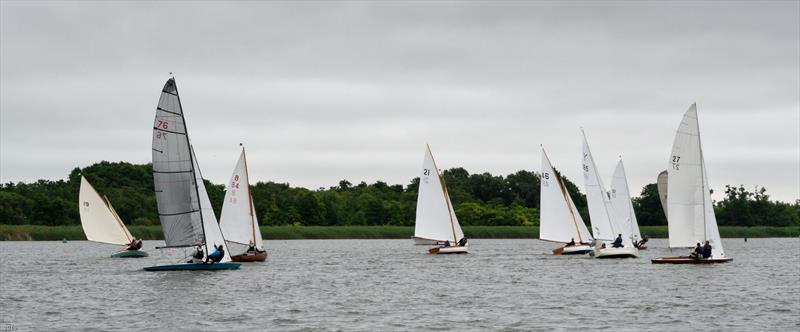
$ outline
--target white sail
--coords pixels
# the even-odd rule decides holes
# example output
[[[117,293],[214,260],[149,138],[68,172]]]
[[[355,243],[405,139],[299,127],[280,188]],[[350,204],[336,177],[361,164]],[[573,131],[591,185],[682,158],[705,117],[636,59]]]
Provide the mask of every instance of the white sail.
[[[611,241],[615,239],[623,231],[613,223],[611,212],[614,210],[609,195],[606,191],[600,178],[585,136],[582,131],[583,139],[582,165],[586,194],[593,234],[596,239]],[[623,240],[627,237],[623,235]]]
[[[576,243],[583,242],[587,243],[592,240],[591,236],[566,189],[563,182],[554,169],[548,158],[543,148],[542,150],[542,161],[540,179],[540,232],[539,239],[544,240],[567,243],[574,239]]]
[[[634,211],[629,190],[624,165],[620,158],[616,167],[612,178],[611,187],[611,200],[614,207],[615,220],[619,221],[624,231],[628,232],[628,235],[633,237],[634,242],[640,240],[641,236],[637,220]]]
[[[436,165],[429,147],[426,150],[421,174],[419,184],[417,205],[416,210],[415,237],[439,241],[447,241],[456,242],[464,237],[463,232],[459,224],[456,216],[445,185]]]
[[[713,258],[725,257],[720,238],[710,195],[710,189],[702,151],[697,115],[696,104],[692,104],[686,112],[677,130],[669,162],[668,173],[667,194],[669,241],[670,247],[694,247],[696,243],[702,243],[707,239],[713,247]]]
[[[203,252],[206,257],[214,251],[215,246],[222,245],[224,249],[224,256],[221,262],[227,262],[231,261],[230,252],[226,244],[206,190],[196,156],[192,147],[191,151],[194,167],[200,206],[200,210],[202,217],[205,245],[207,249]]]
[[[133,237],[113,209],[109,201],[100,196],[85,178],[81,175],[81,182],[79,196],[79,213],[82,227],[88,240],[90,241],[121,245],[129,244],[133,239]]]
[[[249,179],[244,148],[240,156],[232,175],[226,186],[227,188],[220,218],[220,226],[228,246],[234,255],[242,254],[246,252],[251,242],[258,248],[262,250],[262,242],[249,187]]]

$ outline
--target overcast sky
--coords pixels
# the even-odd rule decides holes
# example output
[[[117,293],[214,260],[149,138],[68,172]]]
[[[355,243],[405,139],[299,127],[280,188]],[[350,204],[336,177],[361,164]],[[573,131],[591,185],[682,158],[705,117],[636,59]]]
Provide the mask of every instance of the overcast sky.
[[[464,167],[471,173],[507,174],[522,169],[539,171],[542,143],[556,167],[582,186],[580,127],[584,127],[598,168],[608,185],[618,154],[623,156],[632,193],[637,194],[666,167],[675,131],[687,107],[697,101],[705,159],[717,200],[726,184],[763,185],[774,198],[790,202],[800,197],[800,1],[670,2],[416,2],[139,2],[1,1],[0,6],[0,182],[65,178],[72,168],[87,166],[102,160],[150,163],[153,119],[161,88],[171,72],[175,74],[190,134],[204,177],[219,184],[227,181],[238,158],[240,141],[246,145],[252,181],[278,181],[313,189],[335,185],[341,180],[406,184],[420,172],[426,142],[430,144],[440,168]]]

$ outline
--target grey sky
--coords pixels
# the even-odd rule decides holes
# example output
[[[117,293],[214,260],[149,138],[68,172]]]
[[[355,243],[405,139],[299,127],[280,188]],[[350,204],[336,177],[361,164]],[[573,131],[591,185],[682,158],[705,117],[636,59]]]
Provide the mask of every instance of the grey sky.
[[[800,198],[800,2],[691,2],[420,2],[237,2],[0,2],[0,182],[64,178],[72,168],[103,160],[145,163],[150,161],[151,128],[160,90],[171,71],[175,73],[190,132],[204,176],[218,184],[227,181],[238,156],[238,142],[246,143],[251,176],[257,181],[277,181],[310,188],[334,186],[341,178],[354,182],[379,180],[405,184],[419,173],[426,141],[443,169],[462,165],[471,173],[507,174],[522,169],[539,170],[539,144],[544,144],[555,166],[580,185],[580,126],[584,127],[600,172],[608,183],[618,154],[623,154],[632,193],[636,194],[666,166],[674,133],[684,111],[696,100],[711,186],[721,192],[725,184],[763,185],[774,198],[788,201]]]

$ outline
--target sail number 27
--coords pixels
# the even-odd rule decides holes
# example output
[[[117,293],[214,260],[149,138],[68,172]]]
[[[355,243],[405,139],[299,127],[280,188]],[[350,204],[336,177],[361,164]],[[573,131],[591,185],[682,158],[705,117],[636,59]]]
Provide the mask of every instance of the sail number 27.
[[[679,161],[681,157],[679,156],[672,156],[672,163],[673,169],[678,170],[679,170]]]

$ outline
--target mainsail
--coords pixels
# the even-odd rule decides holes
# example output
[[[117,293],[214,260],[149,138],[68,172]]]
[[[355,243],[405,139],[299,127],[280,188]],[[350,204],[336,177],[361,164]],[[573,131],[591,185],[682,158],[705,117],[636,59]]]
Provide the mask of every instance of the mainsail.
[[[708,239],[714,249],[713,258],[725,257],[719,234],[710,193],[708,178],[703,156],[697,115],[696,104],[692,104],[686,112],[677,130],[669,162],[668,173],[667,194],[669,241],[670,247],[694,247],[696,243],[701,243]]]
[[[101,196],[82,175],[79,196],[79,211],[81,224],[86,236],[87,240],[97,242],[121,245],[132,243],[133,237],[117,214],[108,200]]]
[[[438,170],[429,147],[427,147],[424,159],[422,173],[420,176],[416,212],[415,237],[432,240],[456,242],[464,237],[463,232],[458,222],[443,179]]]
[[[616,167],[612,178],[610,195],[614,211],[615,218],[626,232],[636,240],[641,240],[641,236],[631,199],[624,167],[622,160],[620,159]]]
[[[243,148],[230,180],[227,185],[227,191],[225,195],[220,221],[220,227],[222,231],[229,248],[233,251],[234,255],[246,252],[251,242],[254,245],[258,248],[262,248],[262,239],[257,220],[256,214],[252,202],[252,197],[249,187],[249,179],[244,148]]]
[[[668,208],[667,199],[668,191],[667,193],[668,187],[667,189],[668,183],[668,172],[669,171],[665,170],[658,174],[657,181],[657,189],[662,208],[668,221]]]
[[[544,240],[567,243],[574,239],[577,243],[582,242],[588,243],[592,240],[591,236],[585,225],[562,180],[555,171],[544,149],[542,149],[542,161],[540,179],[540,232],[539,239]]]
[[[165,84],[160,97],[153,126],[152,151],[152,165],[156,198],[160,220],[164,234],[166,247],[181,247],[204,246],[204,254],[208,255],[214,242],[224,245],[224,241],[208,241],[209,232],[213,237],[214,227],[221,235],[209,202],[201,176],[189,140],[177,87],[174,78],[170,78]],[[225,260],[229,260],[226,250]]]
[[[621,228],[616,225],[613,219],[612,213],[614,209],[610,199],[610,195],[605,190],[599,175],[586,139],[585,135],[582,130],[583,138],[582,167],[584,177],[586,194],[592,228],[595,239],[610,241],[614,240],[618,234],[623,234],[623,239],[629,238]]]

